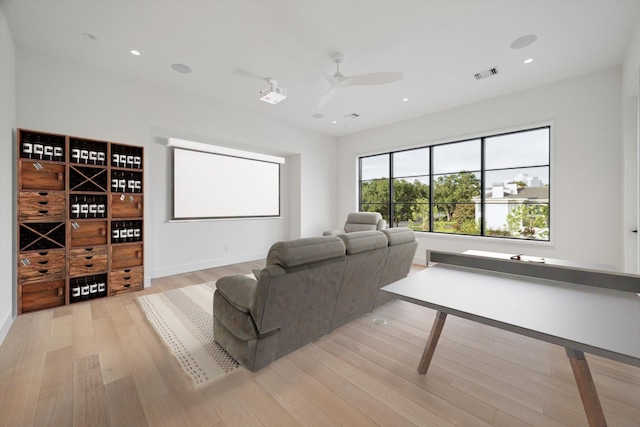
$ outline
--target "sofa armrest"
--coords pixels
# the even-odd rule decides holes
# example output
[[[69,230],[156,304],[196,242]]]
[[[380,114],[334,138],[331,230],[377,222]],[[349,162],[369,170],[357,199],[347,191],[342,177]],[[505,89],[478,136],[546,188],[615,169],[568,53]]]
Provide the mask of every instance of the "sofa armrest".
[[[257,286],[257,280],[253,278],[243,275],[234,275],[221,278],[216,283],[216,289],[237,309],[245,313],[249,313],[255,301],[255,298]]]

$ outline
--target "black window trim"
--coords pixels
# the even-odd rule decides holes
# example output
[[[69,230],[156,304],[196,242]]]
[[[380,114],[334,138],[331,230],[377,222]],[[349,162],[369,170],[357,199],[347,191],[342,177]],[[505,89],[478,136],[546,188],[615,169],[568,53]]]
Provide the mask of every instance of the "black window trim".
[[[389,198],[388,205],[389,217],[388,226],[393,227],[394,218],[393,185],[394,179],[411,178],[411,176],[394,177],[393,172],[393,154],[398,153],[429,148],[429,231],[418,230],[415,232],[443,236],[454,236],[461,237],[486,238],[493,240],[499,239],[504,241],[521,243],[552,244],[552,209],[553,192],[552,155],[553,123],[545,123],[509,131],[502,131],[494,133],[443,142],[438,142],[412,147],[363,155],[358,156],[358,210],[362,209],[362,159],[384,155],[389,156],[389,184]],[[485,139],[534,131],[548,128],[549,135],[548,142],[548,164],[539,165],[515,166],[491,169],[493,171],[542,167],[548,167],[549,191],[549,215],[548,222],[549,234],[547,239],[530,239],[507,236],[485,235],[485,220],[480,221],[480,234],[449,233],[434,231],[434,218],[432,214],[434,201],[434,194],[433,187],[434,177],[447,174],[433,174],[433,168],[434,164],[433,147],[479,140],[481,154],[480,171],[471,171],[472,173],[479,172],[481,181],[480,201],[481,217],[485,218],[486,197],[485,186]],[[374,178],[366,181],[372,181],[379,178]]]

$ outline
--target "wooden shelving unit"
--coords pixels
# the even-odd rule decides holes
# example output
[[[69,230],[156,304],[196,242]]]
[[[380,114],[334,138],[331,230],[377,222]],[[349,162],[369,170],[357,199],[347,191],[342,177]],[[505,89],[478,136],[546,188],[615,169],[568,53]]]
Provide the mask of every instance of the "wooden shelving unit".
[[[144,172],[142,147],[28,130],[18,128],[18,213],[18,313],[22,313],[135,291],[142,289],[144,276],[143,255],[144,196],[142,192]]]

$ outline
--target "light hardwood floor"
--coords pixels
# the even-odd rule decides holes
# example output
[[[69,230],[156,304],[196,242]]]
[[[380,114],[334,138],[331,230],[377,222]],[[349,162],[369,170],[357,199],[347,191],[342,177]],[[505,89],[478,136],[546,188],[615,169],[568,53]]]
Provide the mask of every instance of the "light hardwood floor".
[[[396,300],[285,357],[255,375],[241,368],[203,389],[193,391],[180,369],[146,320],[132,294],[18,316],[0,349],[0,426],[283,426],[306,425],[324,426],[411,425],[442,426],[585,426],[587,421],[564,349],[498,329],[449,316],[428,374],[420,377],[416,369],[436,312]],[[640,426],[640,369],[587,355],[609,426]],[[252,262],[157,279],[139,295],[215,280],[227,274],[244,273],[263,266],[263,262]],[[372,321],[379,317],[388,321],[382,327]]]

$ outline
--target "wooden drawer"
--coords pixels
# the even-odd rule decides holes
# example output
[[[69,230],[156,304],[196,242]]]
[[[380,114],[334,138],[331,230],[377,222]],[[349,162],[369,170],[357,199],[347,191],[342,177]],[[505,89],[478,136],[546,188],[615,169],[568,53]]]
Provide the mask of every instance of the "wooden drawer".
[[[111,202],[112,200],[111,208],[112,218],[138,218],[143,217],[143,196],[137,195],[124,195],[124,200],[122,199],[123,195],[111,195]]]
[[[123,245],[112,245],[111,268],[116,269],[139,266],[143,264],[143,244],[137,244],[133,245],[129,244]]]
[[[107,221],[86,221],[78,220],[76,221],[71,221],[69,228],[71,237],[71,247],[84,247],[102,245],[107,245]]]
[[[101,246],[97,247],[91,247],[80,249],[72,249],[69,253],[69,275],[72,276],[89,275],[96,274],[107,271],[108,254],[106,246]]]
[[[41,220],[48,221],[60,221],[64,220],[66,211],[65,193],[55,192],[21,192],[19,195],[19,209],[18,216],[19,221]]]
[[[23,313],[38,310],[65,305],[65,280],[57,280],[39,283],[20,285],[19,292],[18,301],[20,305],[19,312]]]
[[[65,190],[65,165],[61,164],[43,163],[27,161],[20,161],[21,166],[20,185],[20,189],[25,190],[31,189],[34,190]]]
[[[109,287],[109,295],[116,295],[124,293],[138,291],[143,289],[143,267],[134,267],[120,270],[112,270],[110,274]]]
[[[19,254],[18,272],[18,283],[28,283],[57,280],[58,279],[64,279],[65,275],[65,250],[50,250],[41,252],[27,253],[23,253]]]

